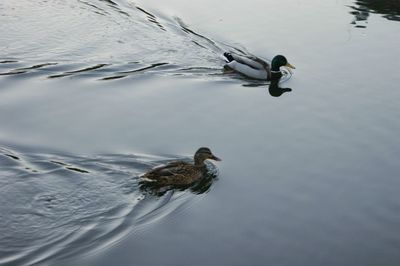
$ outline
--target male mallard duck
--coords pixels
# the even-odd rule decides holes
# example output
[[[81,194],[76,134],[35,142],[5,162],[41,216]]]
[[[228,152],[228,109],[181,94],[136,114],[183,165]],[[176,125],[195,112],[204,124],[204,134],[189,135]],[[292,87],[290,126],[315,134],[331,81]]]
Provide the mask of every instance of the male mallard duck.
[[[278,80],[282,77],[282,73],[280,70],[280,66],[285,66],[289,68],[295,69],[295,67],[288,63],[287,59],[283,55],[278,55],[273,58],[271,65],[263,60],[257,57],[251,56],[242,56],[235,54],[226,52],[223,54],[227,62],[225,68],[232,69],[237,72],[250,78],[269,81],[274,80]]]
[[[197,181],[203,177],[207,171],[205,160],[209,159],[217,161],[222,161],[212,153],[209,148],[203,147],[197,150],[194,156],[194,164],[189,163],[181,161],[172,162],[166,165],[160,166],[153,169],[146,173],[141,177],[143,182],[153,183],[159,186],[178,185],[189,185]]]

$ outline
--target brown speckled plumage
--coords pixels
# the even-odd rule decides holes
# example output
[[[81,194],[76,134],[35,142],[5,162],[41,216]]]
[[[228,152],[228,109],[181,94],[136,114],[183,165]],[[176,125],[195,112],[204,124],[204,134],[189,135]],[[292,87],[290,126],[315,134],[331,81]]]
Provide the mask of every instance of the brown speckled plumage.
[[[194,156],[194,164],[189,163],[181,161],[172,162],[166,165],[157,167],[144,174],[142,177],[142,181],[146,182],[150,182],[156,184],[160,186],[177,185],[189,185],[197,181],[203,177],[207,170],[204,160],[209,159],[219,161],[221,160],[212,154],[209,148],[201,147],[203,148],[198,149]]]

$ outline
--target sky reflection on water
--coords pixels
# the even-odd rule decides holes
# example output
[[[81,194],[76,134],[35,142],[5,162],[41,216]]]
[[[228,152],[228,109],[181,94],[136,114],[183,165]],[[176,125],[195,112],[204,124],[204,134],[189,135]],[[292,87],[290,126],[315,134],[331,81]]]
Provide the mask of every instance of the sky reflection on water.
[[[31,236],[50,236],[60,228],[68,228],[82,236],[70,247],[60,245],[50,251],[68,256],[62,262],[54,256],[47,261],[52,265],[241,265],[349,265],[374,265],[397,266],[400,260],[399,245],[400,203],[399,192],[400,124],[398,50],[400,23],[395,19],[398,8],[386,8],[387,1],[351,1],[216,1],[150,0],[133,2],[122,0],[105,1],[89,0],[72,2],[18,1],[5,0],[0,3],[1,27],[0,48],[0,144],[18,159],[5,155],[0,156],[3,235],[12,236],[1,239],[0,252],[22,254],[9,243],[23,243],[28,250]],[[174,191],[140,204],[136,177],[162,161],[186,158],[199,146],[209,146],[225,160],[219,164],[218,180],[202,194]],[[283,53],[297,68],[291,77],[278,86],[294,90],[277,98],[283,91],[273,84],[256,82],[223,72],[220,53],[225,47],[238,48],[268,59]],[[106,243],[105,249],[83,260],[78,253],[62,253],[101,243]],[[165,206],[151,216],[155,221],[136,230],[135,218],[158,206]],[[365,26],[361,19],[367,19],[369,26],[359,31],[349,24],[355,15],[361,18],[355,25]],[[117,241],[95,242],[103,232],[112,232],[102,239]],[[94,227],[79,228],[80,217]],[[48,225],[65,222],[64,226],[49,229]],[[138,216],[126,216],[131,209]],[[124,228],[117,234],[112,228]],[[20,242],[10,241],[14,235]]]

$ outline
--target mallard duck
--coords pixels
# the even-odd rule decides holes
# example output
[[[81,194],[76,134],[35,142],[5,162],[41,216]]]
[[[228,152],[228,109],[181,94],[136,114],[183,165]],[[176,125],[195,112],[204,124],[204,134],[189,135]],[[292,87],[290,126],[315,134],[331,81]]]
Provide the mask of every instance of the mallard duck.
[[[243,56],[232,53],[226,52],[223,54],[227,62],[225,68],[231,69],[247,77],[260,80],[267,80],[269,81],[274,80],[278,80],[282,77],[282,73],[279,67],[285,66],[289,68],[295,69],[295,67],[288,63],[287,59],[282,55],[278,55],[273,58],[271,65],[263,60],[257,57],[251,56]]]
[[[194,164],[189,163],[181,161],[172,162],[166,165],[159,166],[155,168],[144,174],[141,178],[141,182],[147,183],[151,183],[158,186],[166,186],[173,185],[182,186],[189,185],[201,179],[207,172],[207,168],[205,162],[205,160],[209,159],[217,161],[221,161],[222,160],[212,154],[211,149],[204,147],[200,147],[196,152],[194,156]]]

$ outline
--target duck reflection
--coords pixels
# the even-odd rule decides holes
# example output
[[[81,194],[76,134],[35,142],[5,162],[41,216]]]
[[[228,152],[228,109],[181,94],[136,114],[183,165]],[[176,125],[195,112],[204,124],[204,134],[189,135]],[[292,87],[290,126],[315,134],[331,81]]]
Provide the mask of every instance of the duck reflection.
[[[255,82],[251,83],[243,84],[243,86],[248,87],[253,87],[268,86],[268,90],[270,95],[274,97],[279,97],[283,94],[287,92],[291,92],[293,90],[290,88],[283,88],[279,86],[280,79],[276,80],[274,80],[269,83],[259,82]]]
[[[222,161],[213,154],[209,148],[201,147],[196,152],[194,156],[194,164],[182,161],[171,162],[166,165],[162,165],[151,170],[140,177],[140,186],[142,190],[149,191],[156,195],[162,195],[167,191],[173,189],[184,190],[189,189],[194,193],[199,194],[207,192],[217,175],[217,171],[214,165],[210,163],[206,163],[206,160]]]
[[[279,80],[272,80],[269,86],[269,92],[271,96],[275,97],[279,97],[286,92],[289,92],[293,90],[290,88],[281,88],[279,85]]]
[[[139,187],[142,192],[155,196],[160,197],[164,196],[167,192],[172,190],[177,191],[183,191],[187,190],[194,194],[200,194],[207,193],[210,189],[214,181],[218,180],[217,174],[211,173],[207,173],[203,178],[192,184],[188,185],[173,185],[163,186],[156,184],[141,181]]]
[[[382,14],[384,18],[394,21],[400,21],[400,1],[396,0],[356,0],[354,6],[349,6],[354,10],[350,12],[354,17],[352,22],[356,27],[365,28],[367,25],[360,25],[359,22],[367,22],[370,13]]]

